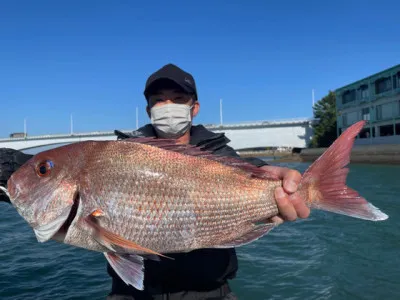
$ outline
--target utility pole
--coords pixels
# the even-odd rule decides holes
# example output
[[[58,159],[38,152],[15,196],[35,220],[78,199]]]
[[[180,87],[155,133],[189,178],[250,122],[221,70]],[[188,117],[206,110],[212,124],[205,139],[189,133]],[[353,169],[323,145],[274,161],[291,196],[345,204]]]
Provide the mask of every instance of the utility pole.
[[[314,113],[315,99],[314,89],[312,89],[312,109],[311,116],[314,117]]]
[[[73,132],[73,117],[71,113],[70,118],[70,133],[72,136]]]
[[[314,89],[312,89],[312,107],[314,107],[315,102],[314,93]]]
[[[136,108],[136,129],[138,129],[138,105]]]
[[[28,136],[27,135],[27,125],[26,118],[24,118],[24,137]]]
[[[222,99],[220,99],[220,123],[221,127],[223,123],[223,119],[222,104]]]

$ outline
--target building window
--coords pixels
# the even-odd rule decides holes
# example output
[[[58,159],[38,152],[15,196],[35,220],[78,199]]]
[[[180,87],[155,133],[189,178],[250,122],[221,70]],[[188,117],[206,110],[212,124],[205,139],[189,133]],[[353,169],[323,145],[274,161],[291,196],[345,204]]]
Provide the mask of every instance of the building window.
[[[369,97],[369,90],[368,85],[362,85],[358,90],[358,98],[362,100],[367,100]]]
[[[378,105],[377,107],[376,105],[376,120],[381,120],[382,118],[382,105]]]
[[[395,114],[394,107],[394,105],[397,103],[392,102],[388,103],[382,104],[382,118],[385,119],[389,119],[393,118]]]
[[[400,72],[399,72],[393,77],[395,77],[394,84],[394,89],[398,88],[396,89],[400,88]]]
[[[393,75],[393,81],[392,79],[393,85],[393,89],[399,89],[400,87],[400,72],[396,73],[398,74]]]
[[[400,115],[400,100],[398,100],[393,103],[394,104],[393,109],[393,117],[399,117]]]
[[[386,120],[390,119],[394,117],[398,109],[394,106],[398,104],[397,103],[391,102],[389,103],[387,103],[379,105],[376,106],[376,120]]]
[[[361,138],[371,138],[371,129],[369,128],[364,128],[360,131],[359,136]]]
[[[356,91],[354,90],[350,90],[352,91],[346,91],[343,95],[342,100],[342,104],[346,104],[352,102],[356,100]]]
[[[342,126],[346,127],[347,125],[347,114],[343,114],[342,117]]]
[[[359,120],[360,116],[359,115],[359,111],[352,111],[354,112],[350,112],[346,114],[346,119],[348,127],[349,126],[355,123]]]
[[[370,110],[368,106],[367,108],[363,108],[362,111],[362,120],[370,120]]]
[[[393,136],[394,134],[394,126],[392,125],[384,125],[379,127],[380,136]]]
[[[392,89],[392,82],[391,77],[385,77],[387,78],[382,78],[376,81],[375,82],[375,93],[378,94],[386,92]]]
[[[392,116],[395,117],[399,117],[400,115],[400,100],[398,100],[391,103],[393,104],[392,107]]]

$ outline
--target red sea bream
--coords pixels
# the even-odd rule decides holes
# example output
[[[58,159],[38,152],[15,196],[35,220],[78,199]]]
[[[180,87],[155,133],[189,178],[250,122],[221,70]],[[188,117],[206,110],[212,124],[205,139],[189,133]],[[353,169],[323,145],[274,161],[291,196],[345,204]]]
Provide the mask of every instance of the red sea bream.
[[[283,183],[280,179],[239,159],[217,156],[190,145],[177,144],[173,141],[149,138],[140,138],[115,141],[86,141],[60,147],[37,154],[16,171],[7,182],[8,194],[14,207],[33,229],[39,242],[44,242],[50,239],[90,250],[103,252],[113,268],[125,282],[139,289],[143,289],[143,259],[156,259],[160,256],[168,257],[168,253],[185,252],[201,248],[237,247],[252,242],[263,236],[276,226],[269,219],[279,213],[274,197],[274,190]],[[303,199],[311,208],[324,210],[373,221],[386,220],[388,216],[368,202],[354,190],[346,186],[347,168],[354,139],[365,124],[362,120],[348,128],[318,160],[313,163],[303,175],[298,191]]]

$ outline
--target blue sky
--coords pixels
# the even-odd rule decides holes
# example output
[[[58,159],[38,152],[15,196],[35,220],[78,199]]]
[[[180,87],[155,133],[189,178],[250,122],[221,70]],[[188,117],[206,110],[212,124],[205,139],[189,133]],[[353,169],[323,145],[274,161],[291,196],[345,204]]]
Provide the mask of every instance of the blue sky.
[[[167,63],[174,63],[193,74],[197,82],[201,111],[194,123],[219,123],[219,99],[223,98],[223,123],[259,120],[305,117],[312,116],[311,90],[315,89],[316,101],[329,91],[399,63],[400,46],[398,14],[400,7],[399,1],[271,1],[259,0],[247,1],[116,1],[1,1],[0,9],[0,137],[7,137],[9,133],[23,131],[23,119],[27,118],[28,135],[70,132],[70,113],[74,114],[74,132],[121,129],[136,129],[135,109],[139,106],[139,126],[150,121],[145,113],[144,84],[150,74]]]

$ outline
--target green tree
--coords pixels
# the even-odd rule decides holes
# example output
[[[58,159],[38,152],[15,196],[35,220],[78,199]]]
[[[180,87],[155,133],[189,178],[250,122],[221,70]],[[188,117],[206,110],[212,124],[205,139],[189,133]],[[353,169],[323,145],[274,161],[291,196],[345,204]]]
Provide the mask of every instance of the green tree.
[[[324,97],[315,104],[313,110],[314,114],[314,118],[318,118],[319,122],[313,125],[314,134],[312,139],[310,143],[310,147],[328,147],[336,140],[337,136],[337,129],[336,106],[336,97],[334,92],[330,91],[329,90],[329,94]]]

